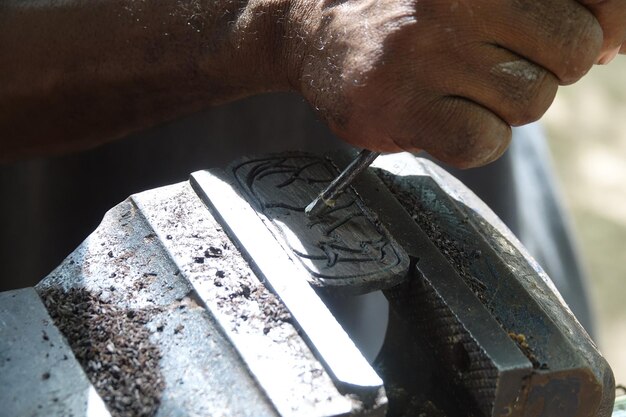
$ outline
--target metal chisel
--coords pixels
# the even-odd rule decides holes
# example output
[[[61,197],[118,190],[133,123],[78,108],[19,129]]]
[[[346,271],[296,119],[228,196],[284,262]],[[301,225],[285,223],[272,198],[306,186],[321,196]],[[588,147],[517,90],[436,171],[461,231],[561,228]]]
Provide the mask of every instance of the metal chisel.
[[[330,183],[328,187],[321,192],[305,209],[305,214],[310,217],[322,215],[328,208],[333,208],[337,198],[354,179],[360,173],[368,167],[381,153],[367,150],[362,150],[358,155],[340,174],[337,178]]]

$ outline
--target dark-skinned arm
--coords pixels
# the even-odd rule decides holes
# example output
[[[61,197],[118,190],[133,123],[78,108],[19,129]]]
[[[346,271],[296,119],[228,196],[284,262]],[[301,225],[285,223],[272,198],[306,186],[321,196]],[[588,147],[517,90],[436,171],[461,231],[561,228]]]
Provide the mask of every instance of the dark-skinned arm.
[[[0,0],[0,160],[9,160],[22,156],[84,148],[122,137],[128,133],[217,104],[261,92],[289,89],[284,51],[286,23],[295,20],[287,17],[291,5],[285,0],[217,1],[134,1],[130,0],[62,1]]]
[[[551,104],[559,85],[570,84],[583,77],[595,62],[606,62],[620,49],[626,35],[626,0],[515,0],[504,2],[488,0],[261,0],[101,1],[0,0],[0,162],[28,155],[89,147],[216,104],[267,91],[295,90],[304,96],[338,136],[355,145],[379,151],[426,150],[441,160],[460,167],[480,166],[499,157],[510,141],[512,127],[538,120]]]

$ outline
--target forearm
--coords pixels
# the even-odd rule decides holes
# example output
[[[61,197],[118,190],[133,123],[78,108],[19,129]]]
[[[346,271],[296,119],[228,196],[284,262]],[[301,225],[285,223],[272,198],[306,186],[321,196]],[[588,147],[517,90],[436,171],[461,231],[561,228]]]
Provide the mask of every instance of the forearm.
[[[40,1],[10,0],[0,3],[0,161],[38,153],[87,147],[120,137],[132,131],[199,110],[206,106],[269,90],[288,89],[283,47],[285,14],[289,12],[287,0],[225,0],[139,1],[125,0],[44,2]]]

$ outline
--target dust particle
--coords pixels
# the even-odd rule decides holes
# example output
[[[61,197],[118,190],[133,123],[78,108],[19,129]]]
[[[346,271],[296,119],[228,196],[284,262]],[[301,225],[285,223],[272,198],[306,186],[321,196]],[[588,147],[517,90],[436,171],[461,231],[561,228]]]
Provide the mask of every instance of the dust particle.
[[[108,407],[113,417],[151,417],[155,415],[159,407],[161,395],[165,385],[160,370],[159,362],[161,355],[159,349],[149,341],[150,332],[145,325],[149,320],[148,313],[141,310],[125,310],[82,288],[72,288],[66,292],[59,289],[46,289],[41,295],[52,318],[67,339],[76,358],[83,368],[93,385]]]

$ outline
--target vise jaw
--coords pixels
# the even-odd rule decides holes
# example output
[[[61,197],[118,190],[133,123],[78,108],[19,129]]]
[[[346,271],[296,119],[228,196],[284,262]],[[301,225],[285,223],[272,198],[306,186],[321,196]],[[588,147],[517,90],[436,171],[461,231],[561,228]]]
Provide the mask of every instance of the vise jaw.
[[[440,416],[610,417],[615,396],[612,371],[542,270],[500,220],[469,190],[434,164],[407,154],[382,157],[338,199],[336,207],[318,218],[307,219],[303,209],[354,156],[340,153],[326,157],[297,152],[238,160],[226,169],[196,172],[187,182],[136,194],[108,212],[99,228],[36,288],[55,328],[66,337],[66,352],[80,364],[90,381],[89,395],[96,393],[112,415],[128,415],[130,409],[142,415],[307,416]],[[358,338],[343,331],[351,327],[336,305],[373,292],[386,300],[388,323],[369,364],[355,344]],[[37,386],[46,383],[37,374],[33,401],[22,401],[9,390],[0,390],[0,400],[16,416],[37,400]],[[0,348],[5,355],[18,345]],[[6,387],[5,374],[0,371],[0,384]],[[55,415],[51,406],[40,415]],[[63,362],[53,372],[64,373]],[[87,409],[73,408],[74,416]],[[68,392],[79,388],[65,385]]]

